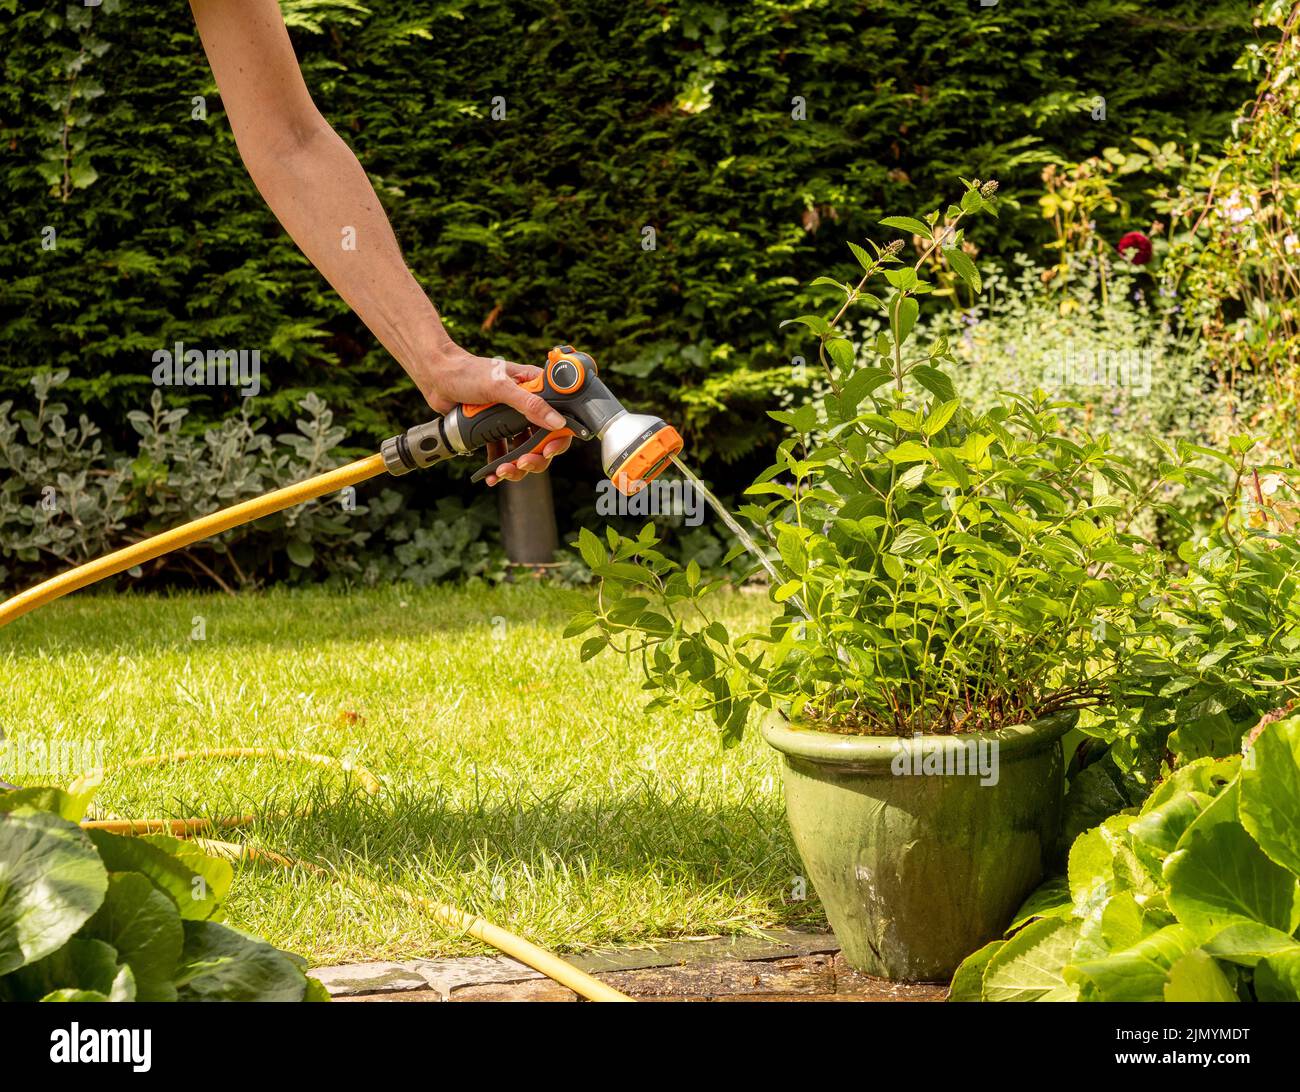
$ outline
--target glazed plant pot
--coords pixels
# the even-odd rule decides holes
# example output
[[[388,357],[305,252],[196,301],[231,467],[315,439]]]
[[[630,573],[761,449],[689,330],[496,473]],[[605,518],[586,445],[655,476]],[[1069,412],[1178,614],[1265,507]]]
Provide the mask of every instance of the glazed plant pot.
[[[783,755],[787,815],[800,856],[850,966],[867,973],[901,981],[946,981],[965,956],[1003,933],[1023,899],[1039,883],[1058,834],[1064,777],[1061,739],[1077,718],[1072,712],[993,732],[954,736],[874,737],[833,734],[802,727],[775,711],[762,724],[763,737]]]

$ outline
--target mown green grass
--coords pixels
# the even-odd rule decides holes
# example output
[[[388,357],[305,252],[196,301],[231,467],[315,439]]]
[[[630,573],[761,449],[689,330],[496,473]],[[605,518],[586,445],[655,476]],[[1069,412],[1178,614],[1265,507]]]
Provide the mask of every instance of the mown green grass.
[[[42,775],[12,765],[19,744],[102,743],[109,773],[95,800],[99,813],[120,816],[258,815],[255,826],[222,836],[326,867],[327,873],[253,865],[240,867],[229,903],[229,921],[320,962],[462,954],[482,949],[393,899],[375,898],[370,880],[395,881],[413,892],[461,906],[559,951],[824,922],[817,902],[791,900],[793,877],[801,871],[784,823],[777,758],[753,732],[740,747],[723,752],[709,723],[644,710],[636,669],[607,654],[581,665],[576,641],[561,639],[562,626],[585,593],[522,585],[492,589],[277,593],[231,597],[79,596],[53,604],[0,631],[0,720],[11,742],[0,776],[27,784],[67,781],[76,771]],[[180,748],[267,746],[312,750],[361,762],[383,780],[382,793],[371,797],[340,772],[255,759],[112,772],[113,763]],[[759,621],[767,608],[761,596],[720,598],[717,607],[729,622]],[[201,616],[205,638],[191,639]]]

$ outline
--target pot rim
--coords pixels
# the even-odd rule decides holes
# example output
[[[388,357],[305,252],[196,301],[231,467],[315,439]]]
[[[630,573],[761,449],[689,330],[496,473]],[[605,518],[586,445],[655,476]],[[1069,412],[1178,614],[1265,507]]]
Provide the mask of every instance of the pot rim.
[[[786,757],[818,762],[863,767],[888,767],[900,752],[922,747],[945,754],[963,749],[968,742],[996,742],[1000,756],[1006,758],[1027,756],[1047,748],[1064,736],[1078,721],[1078,709],[1068,709],[1037,720],[989,732],[974,732],[951,735],[926,734],[908,737],[850,735],[826,732],[792,723],[784,709],[773,709],[763,719],[760,729],[766,742]]]

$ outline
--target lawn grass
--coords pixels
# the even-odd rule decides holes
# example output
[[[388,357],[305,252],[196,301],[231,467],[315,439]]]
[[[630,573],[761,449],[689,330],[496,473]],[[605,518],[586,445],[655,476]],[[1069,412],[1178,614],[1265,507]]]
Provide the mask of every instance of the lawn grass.
[[[325,866],[327,873],[250,864],[240,867],[229,903],[229,920],[319,964],[350,960],[466,954],[484,949],[406,907],[399,898],[376,898],[368,881],[381,880],[471,910],[558,951],[738,932],[779,925],[825,926],[818,903],[790,898],[799,865],[783,819],[778,760],[753,731],[740,747],[723,752],[709,723],[675,715],[645,713],[636,670],[608,653],[585,665],[560,631],[586,593],[537,586],[282,593],[239,596],[77,596],[52,605],[0,631],[1,724],[12,741],[101,743],[109,774],[95,801],[100,813],[124,816],[259,815],[253,827],[220,836]],[[235,746],[298,748],[354,759],[382,778],[382,792],[370,797],[340,772],[255,759],[112,771],[115,761],[181,749]],[[731,594],[716,603],[725,620],[739,624],[760,621],[768,609],[764,597]],[[25,784],[67,782],[75,770],[42,775],[13,768],[0,757],[0,776]]]

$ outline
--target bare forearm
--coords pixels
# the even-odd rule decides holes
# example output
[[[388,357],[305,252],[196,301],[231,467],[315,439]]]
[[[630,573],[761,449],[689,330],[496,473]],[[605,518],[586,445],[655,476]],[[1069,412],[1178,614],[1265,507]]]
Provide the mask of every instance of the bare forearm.
[[[409,374],[434,410],[445,413],[456,403],[504,402],[519,409],[532,425],[558,432],[565,420],[539,396],[520,385],[541,373],[536,367],[476,356],[452,343],[435,310],[407,268],[383,208],[356,157],[315,108],[296,61],[277,0],[189,0],[243,161],[264,199],[303,252]],[[543,470],[551,457],[568,447],[567,436],[549,440],[540,452],[501,467],[500,477],[515,479],[527,470]]]
[[[323,119],[304,133],[294,135],[284,147],[267,154],[252,151],[244,156],[251,176],[268,205],[307,257],[423,390],[433,368],[451,344],[434,307],[407,268],[388,219],[362,167],[342,139]]]

